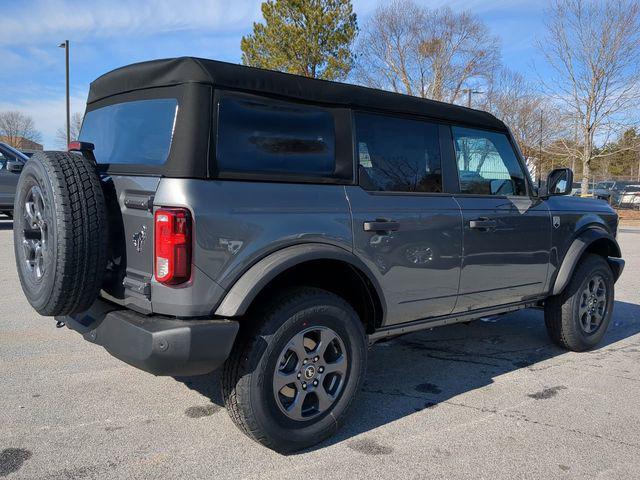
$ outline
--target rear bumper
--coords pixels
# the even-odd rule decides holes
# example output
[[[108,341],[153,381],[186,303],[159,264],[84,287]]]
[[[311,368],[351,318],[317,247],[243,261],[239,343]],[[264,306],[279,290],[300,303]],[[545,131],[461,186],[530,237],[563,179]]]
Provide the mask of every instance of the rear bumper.
[[[180,376],[206,374],[222,365],[229,355],[239,328],[238,322],[227,320],[181,320],[159,316],[146,316],[105,301],[98,298],[89,310],[80,314],[56,318],[64,322],[71,329],[81,333],[86,340],[102,346],[115,357],[133,366],[156,375]]]

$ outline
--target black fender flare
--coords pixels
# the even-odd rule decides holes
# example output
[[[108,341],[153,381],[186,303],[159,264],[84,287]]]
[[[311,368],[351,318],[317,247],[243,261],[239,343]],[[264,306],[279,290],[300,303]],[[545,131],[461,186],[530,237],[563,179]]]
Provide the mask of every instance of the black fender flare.
[[[232,317],[244,315],[252,302],[265,286],[278,275],[295,266],[311,260],[338,260],[349,264],[357,269],[360,273],[364,274],[375,290],[381,305],[384,314],[386,307],[382,290],[378,283],[363,262],[351,252],[339,247],[327,244],[317,243],[305,243],[284,248],[268,255],[249,268],[234,284],[229,290],[215,311],[215,316],[226,317]]]
[[[622,272],[625,263],[620,259],[621,255],[621,251],[617,241],[611,234],[600,228],[594,227],[589,228],[578,234],[567,251],[555,279],[551,293],[553,295],[557,295],[562,292],[569,282],[580,259],[586,250],[595,242],[604,239],[608,246],[608,253],[607,258],[614,274],[615,281],[617,280]]]

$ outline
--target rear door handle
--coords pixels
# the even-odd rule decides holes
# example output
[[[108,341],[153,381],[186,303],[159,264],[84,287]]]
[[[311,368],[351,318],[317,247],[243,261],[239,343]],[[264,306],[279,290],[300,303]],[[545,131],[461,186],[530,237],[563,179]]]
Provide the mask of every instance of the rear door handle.
[[[363,227],[363,231],[383,232],[398,231],[400,225],[398,222],[390,220],[377,220],[373,221],[368,221],[364,222]]]
[[[469,227],[472,229],[476,229],[484,231],[495,228],[497,225],[497,221],[483,217],[482,217],[475,220],[471,220],[469,223]]]

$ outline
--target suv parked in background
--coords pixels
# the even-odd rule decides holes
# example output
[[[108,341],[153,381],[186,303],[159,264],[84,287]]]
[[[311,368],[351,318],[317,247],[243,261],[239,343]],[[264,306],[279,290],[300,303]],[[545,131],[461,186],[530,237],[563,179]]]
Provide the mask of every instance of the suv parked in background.
[[[12,217],[13,211],[14,198],[19,176],[24,164],[28,159],[28,157],[5,143],[0,143],[0,213]]]
[[[67,152],[41,152],[28,161],[20,180],[16,202],[15,251],[20,280],[27,299],[40,314],[52,316],[129,364],[160,376],[205,374],[223,365],[222,392],[230,416],[246,435],[283,453],[315,444],[336,431],[364,380],[368,346],[379,340],[419,330],[532,307],[544,307],[549,336],[562,347],[579,352],[596,346],[606,331],[613,309],[614,285],[624,265],[616,238],[618,217],[603,201],[570,197],[573,175],[567,168],[551,171],[544,191],[534,188],[514,139],[505,124],[486,112],[387,92],[196,58],[151,61],[118,69],[92,82],[80,138]]]
[[[622,192],[629,186],[633,185],[634,182],[622,181],[604,181],[597,184],[596,185],[593,193],[595,198],[601,199],[606,201],[612,205],[618,205],[620,202]]]

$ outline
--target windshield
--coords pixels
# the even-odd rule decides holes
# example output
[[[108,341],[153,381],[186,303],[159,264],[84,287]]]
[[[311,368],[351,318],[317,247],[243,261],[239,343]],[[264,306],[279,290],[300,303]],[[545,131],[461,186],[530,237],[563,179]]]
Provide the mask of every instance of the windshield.
[[[111,105],[87,112],[78,140],[93,143],[95,147],[94,154],[99,164],[163,165],[168,157],[173,136],[178,104],[176,98],[165,98],[121,103]]]
[[[613,187],[614,183],[615,182],[601,182],[597,183],[595,188],[598,189],[610,189]]]

